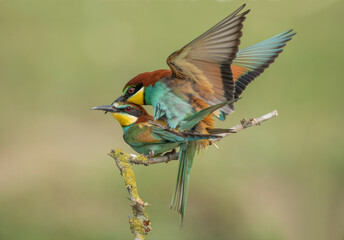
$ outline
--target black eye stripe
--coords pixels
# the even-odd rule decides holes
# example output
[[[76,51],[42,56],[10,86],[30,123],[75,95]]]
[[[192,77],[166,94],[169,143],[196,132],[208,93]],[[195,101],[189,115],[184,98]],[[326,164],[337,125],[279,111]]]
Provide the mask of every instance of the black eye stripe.
[[[135,94],[142,88],[143,84],[142,83],[136,86],[130,86],[127,90],[125,94],[126,96],[130,96]],[[133,92],[129,92],[129,88],[130,90],[132,87],[134,91]]]
[[[138,117],[142,116],[142,114],[141,110],[139,110],[135,108],[128,106],[125,107],[120,109],[120,111],[126,113],[126,114]],[[129,108],[130,108],[130,110],[126,110]]]

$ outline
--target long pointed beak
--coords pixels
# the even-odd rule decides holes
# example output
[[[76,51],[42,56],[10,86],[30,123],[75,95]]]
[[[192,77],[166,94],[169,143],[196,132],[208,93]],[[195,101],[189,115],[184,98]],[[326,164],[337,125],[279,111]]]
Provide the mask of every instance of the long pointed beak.
[[[118,110],[115,106],[111,105],[101,105],[103,106],[99,106],[91,108],[91,110],[101,110],[107,112],[111,112],[115,113],[119,111]]]
[[[122,95],[113,102],[126,102],[127,98],[123,95]]]

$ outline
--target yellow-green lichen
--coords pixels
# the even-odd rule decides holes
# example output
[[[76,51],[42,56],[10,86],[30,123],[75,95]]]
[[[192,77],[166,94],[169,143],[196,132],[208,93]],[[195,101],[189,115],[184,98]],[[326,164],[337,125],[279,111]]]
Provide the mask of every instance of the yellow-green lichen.
[[[129,163],[130,155],[127,153],[125,153],[119,149],[116,149],[111,152],[111,155],[116,159],[118,159],[118,163],[120,170],[121,168],[121,173],[125,181],[125,185],[131,192],[132,200],[135,201],[139,198],[135,177],[130,162]]]
[[[140,239],[144,240],[146,236],[151,230],[151,224],[148,216],[145,211],[148,204],[143,202],[139,197],[135,177],[130,162],[132,155],[125,153],[119,149],[114,149],[116,150],[112,150],[110,155],[115,159],[116,163],[120,170],[125,182],[125,185],[128,190],[131,197],[131,204],[134,215],[134,217],[129,219],[130,228],[133,234],[135,235],[136,239]],[[140,155],[136,158],[140,161],[148,163],[148,159],[142,155]]]
[[[142,154],[140,154],[136,156],[135,160],[138,161],[139,161],[146,165],[149,161],[147,157]]]
[[[136,216],[138,217],[131,218],[129,219],[130,227],[131,231],[135,234],[136,233],[143,237],[142,239],[145,239],[145,235],[146,235],[151,231],[151,227],[150,220],[144,216]]]

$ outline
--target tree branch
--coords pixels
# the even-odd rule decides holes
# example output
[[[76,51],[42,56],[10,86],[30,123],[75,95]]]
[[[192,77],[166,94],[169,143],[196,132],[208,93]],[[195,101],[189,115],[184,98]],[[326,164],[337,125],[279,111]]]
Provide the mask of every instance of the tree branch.
[[[129,193],[130,197],[131,204],[134,216],[129,218],[130,229],[135,236],[135,240],[145,240],[146,236],[151,230],[151,226],[150,221],[146,212],[146,207],[150,205],[142,201],[139,197],[135,177],[129,160],[131,157],[129,154],[125,153],[118,149],[110,151],[112,152],[109,154],[115,161],[117,166],[120,170],[122,176],[124,177],[125,185]]]

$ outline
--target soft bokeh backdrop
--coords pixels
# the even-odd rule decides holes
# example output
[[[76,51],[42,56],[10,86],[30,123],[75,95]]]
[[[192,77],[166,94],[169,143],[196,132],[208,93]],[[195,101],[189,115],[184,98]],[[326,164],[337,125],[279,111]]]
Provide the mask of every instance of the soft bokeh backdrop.
[[[110,115],[89,111],[90,107],[110,103],[119,95],[124,84],[138,73],[167,67],[165,61],[167,56],[193,39],[240,6],[244,1],[100,0],[1,0],[0,5],[0,100],[1,104],[0,149],[0,239],[52,239],[132,239],[128,226],[127,215],[131,213],[122,179],[112,159],[105,154],[115,147],[134,152],[123,142],[121,128]],[[251,128],[221,141],[218,150],[212,147],[200,154],[195,161],[192,174],[185,228],[180,232],[178,214],[168,208],[174,187],[177,162],[148,167],[134,166],[141,197],[152,205],[148,210],[154,227],[148,239],[189,239],[284,240],[338,240],[344,238],[344,202],[343,77],[344,2],[339,0],[287,0],[246,0],[251,11],[245,22],[241,47],[246,47],[293,27],[298,33],[274,64],[245,91],[242,100],[236,104],[236,112],[222,126],[233,126],[244,117],[260,116],[277,108],[279,117],[265,123],[260,127]]]

